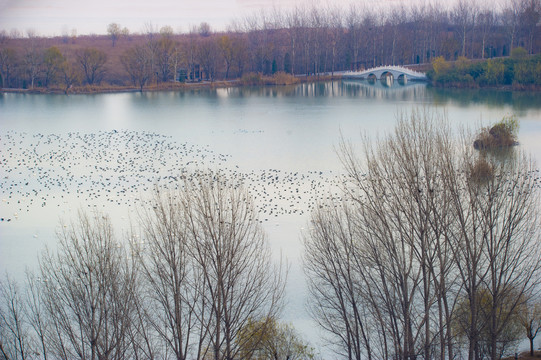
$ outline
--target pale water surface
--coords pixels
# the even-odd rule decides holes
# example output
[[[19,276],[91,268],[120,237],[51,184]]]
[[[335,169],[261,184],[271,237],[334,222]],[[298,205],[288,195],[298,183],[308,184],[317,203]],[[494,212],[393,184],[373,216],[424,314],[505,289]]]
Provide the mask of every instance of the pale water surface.
[[[431,89],[422,84],[387,87],[352,81],[343,81],[280,87],[213,89],[176,92],[104,94],[94,95],[50,95],[0,94],[0,169],[1,173],[0,234],[0,271],[8,271],[20,280],[25,267],[35,268],[38,254],[46,245],[55,248],[55,233],[63,223],[70,221],[79,209],[99,209],[112,215],[119,236],[137,221],[136,206],[143,206],[155,182],[174,184],[175,178],[184,171],[208,168],[222,171],[243,181],[255,197],[265,229],[276,256],[281,252],[291,263],[288,288],[288,303],[283,316],[313,342],[317,344],[317,332],[304,310],[306,298],[301,262],[303,228],[308,227],[309,210],[328,196],[339,197],[337,175],[343,171],[335,150],[342,136],[360,144],[363,134],[376,137],[393,128],[398,113],[421,107],[432,107],[446,114],[453,125],[474,127],[501,119],[505,115],[515,114],[520,121],[520,146],[541,162],[541,94],[495,91],[441,90]]]

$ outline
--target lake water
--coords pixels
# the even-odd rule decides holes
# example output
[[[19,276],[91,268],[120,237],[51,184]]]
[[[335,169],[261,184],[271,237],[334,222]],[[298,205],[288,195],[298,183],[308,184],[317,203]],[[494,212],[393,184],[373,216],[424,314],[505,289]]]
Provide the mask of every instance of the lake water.
[[[222,171],[243,180],[256,199],[262,223],[275,253],[285,255],[291,264],[287,294],[288,302],[283,318],[291,323],[307,338],[317,344],[317,334],[304,309],[306,297],[300,256],[302,251],[301,233],[308,226],[309,211],[318,201],[336,195],[336,178],[342,168],[335,151],[341,137],[360,143],[364,134],[374,137],[392,129],[398,113],[421,107],[430,107],[446,113],[452,124],[474,128],[499,120],[505,115],[515,114],[520,121],[520,146],[541,162],[541,94],[494,91],[444,90],[432,89],[423,84],[394,85],[390,87],[353,81],[339,81],[283,87],[208,89],[176,92],[73,95],[0,94],[0,188],[2,201],[0,207],[0,271],[8,271],[20,280],[25,267],[35,268],[38,254],[46,245],[55,248],[55,233],[63,223],[70,221],[79,209],[98,209],[111,214],[119,235],[137,220],[136,208],[143,205],[155,182],[171,182],[184,171],[207,168]]]

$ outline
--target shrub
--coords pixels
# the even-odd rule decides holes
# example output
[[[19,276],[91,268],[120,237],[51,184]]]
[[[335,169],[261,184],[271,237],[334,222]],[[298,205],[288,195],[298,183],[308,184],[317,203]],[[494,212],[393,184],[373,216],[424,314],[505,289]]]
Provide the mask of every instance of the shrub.
[[[459,56],[455,63],[455,67],[460,70],[463,71],[468,68],[468,67],[470,64],[470,60],[467,58],[463,56]]]
[[[276,85],[289,85],[299,83],[300,81],[298,78],[290,74],[288,74],[284,72],[278,72],[273,75],[274,83]]]
[[[504,74],[505,66],[501,62],[497,61],[488,60],[485,65],[485,69],[484,74],[480,76],[479,81],[481,85],[497,85],[502,83],[504,78]]]
[[[477,79],[484,74],[485,68],[485,63],[481,62],[471,64],[466,71],[473,79]]]
[[[449,63],[445,60],[443,56],[439,56],[432,61],[432,66],[436,75],[438,75],[447,71],[450,67]]]
[[[301,81],[296,77],[290,74],[283,72],[278,72],[272,76],[264,76],[260,73],[249,73],[243,76],[241,80],[244,85],[289,85],[297,83]]]
[[[536,65],[534,62],[530,62],[526,61],[527,62],[520,62],[515,65],[514,70],[514,83],[523,85],[527,85],[534,84],[536,80]]]
[[[474,148],[478,150],[487,150],[495,148],[509,147],[517,144],[517,139],[519,124],[515,114],[510,116],[505,116],[497,123],[490,128],[487,127],[483,128],[474,143]]]
[[[263,83],[263,78],[261,73],[257,73],[251,72],[243,75],[241,79],[242,84],[247,85],[262,85]]]
[[[522,60],[528,57],[528,53],[525,49],[521,47],[516,47],[518,48],[514,48],[511,52],[511,58],[515,59],[516,60]]]

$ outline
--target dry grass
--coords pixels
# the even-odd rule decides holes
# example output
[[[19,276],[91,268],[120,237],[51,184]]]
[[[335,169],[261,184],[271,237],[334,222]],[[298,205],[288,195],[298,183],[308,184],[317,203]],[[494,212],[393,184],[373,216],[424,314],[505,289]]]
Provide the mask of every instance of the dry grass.
[[[241,82],[244,85],[290,85],[299,83],[300,79],[290,74],[283,72],[278,72],[271,76],[265,76],[260,73],[248,73],[242,77]]]
[[[274,85],[290,85],[299,83],[300,81],[298,78],[290,74],[288,74],[284,72],[276,72],[272,77],[273,82],[274,80]]]

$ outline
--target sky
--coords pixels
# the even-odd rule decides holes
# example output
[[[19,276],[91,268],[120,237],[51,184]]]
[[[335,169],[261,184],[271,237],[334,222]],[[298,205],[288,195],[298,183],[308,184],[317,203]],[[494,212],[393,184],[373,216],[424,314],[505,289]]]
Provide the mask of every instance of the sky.
[[[274,7],[285,8],[302,4],[304,0],[0,0],[0,31],[4,30],[9,34],[14,28],[22,35],[26,34],[28,30],[33,30],[37,35],[50,36],[69,34],[75,29],[78,35],[93,34],[105,34],[107,25],[113,22],[117,23],[133,32],[143,32],[149,23],[158,28],[168,25],[178,32],[187,32],[192,25],[198,25],[202,22],[208,22],[214,30],[225,30],[232,21],[254,13],[262,9],[270,10]],[[349,0],[333,0],[339,3]]]

